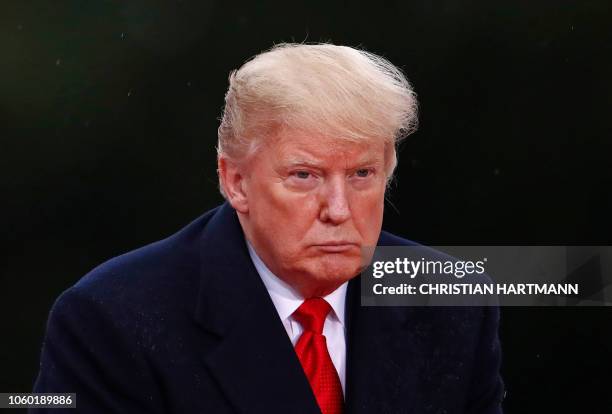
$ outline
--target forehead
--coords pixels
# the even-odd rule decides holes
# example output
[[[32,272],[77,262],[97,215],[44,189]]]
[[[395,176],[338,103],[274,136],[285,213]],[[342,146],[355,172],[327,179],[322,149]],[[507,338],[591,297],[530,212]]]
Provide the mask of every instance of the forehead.
[[[277,160],[286,163],[323,163],[328,162],[334,164],[341,162],[352,163],[360,163],[364,162],[375,163],[384,162],[385,145],[383,140],[374,138],[355,141],[338,138],[315,133],[289,132],[282,132],[268,142],[267,150],[272,152]]]

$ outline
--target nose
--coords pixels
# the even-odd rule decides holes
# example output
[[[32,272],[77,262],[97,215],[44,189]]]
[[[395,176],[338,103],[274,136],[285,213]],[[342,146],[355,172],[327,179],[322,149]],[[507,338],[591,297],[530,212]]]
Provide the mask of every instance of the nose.
[[[328,222],[332,224],[340,224],[346,221],[350,218],[351,214],[348,198],[346,182],[345,183],[344,177],[332,177],[326,184],[323,189],[323,190],[320,214],[320,220],[324,222]]]

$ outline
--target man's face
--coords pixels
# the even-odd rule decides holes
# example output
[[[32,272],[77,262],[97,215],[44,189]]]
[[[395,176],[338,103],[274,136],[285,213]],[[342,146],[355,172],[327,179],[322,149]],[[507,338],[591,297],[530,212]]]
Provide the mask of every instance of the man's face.
[[[264,145],[241,167],[246,209],[238,209],[240,220],[248,238],[263,261],[273,273],[291,285],[307,297],[328,294],[360,271],[362,263],[361,246],[376,246],[382,223],[386,182],[385,165],[385,143],[381,140],[356,143],[314,135],[285,132]]]

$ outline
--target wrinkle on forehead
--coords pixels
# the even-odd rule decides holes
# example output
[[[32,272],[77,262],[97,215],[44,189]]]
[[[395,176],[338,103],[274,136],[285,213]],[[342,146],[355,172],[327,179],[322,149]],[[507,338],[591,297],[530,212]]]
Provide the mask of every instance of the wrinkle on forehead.
[[[274,151],[284,163],[295,165],[305,164],[310,165],[330,164],[337,165],[340,161],[348,168],[358,165],[371,164],[384,164],[385,151],[384,150],[384,141],[375,139],[360,142],[350,141],[318,135],[309,136],[301,134],[297,135],[284,134],[267,143],[268,150]]]

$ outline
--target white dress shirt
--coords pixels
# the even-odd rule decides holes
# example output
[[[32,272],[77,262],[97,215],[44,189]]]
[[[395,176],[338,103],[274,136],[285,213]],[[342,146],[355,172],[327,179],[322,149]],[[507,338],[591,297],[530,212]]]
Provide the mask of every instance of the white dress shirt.
[[[247,241],[248,250],[255,267],[268,291],[282,322],[294,347],[303,331],[302,326],[291,316],[303,302],[304,298],[294,289],[271,272],[257,254],[251,244]],[[329,303],[332,309],[326,318],[323,330],[330,356],[339,376],[343,391],[345,391],[346,357],[345,320],[345,305],[347,286],[347,281],[333,292],[323,298]]]

